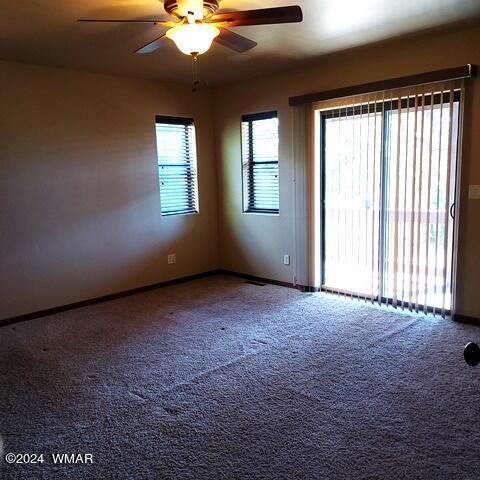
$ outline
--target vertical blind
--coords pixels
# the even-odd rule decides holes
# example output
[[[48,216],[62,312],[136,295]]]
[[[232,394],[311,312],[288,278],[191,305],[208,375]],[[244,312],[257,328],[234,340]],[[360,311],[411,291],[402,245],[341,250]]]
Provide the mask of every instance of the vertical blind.
[[[390,304],[404,309],[445,314],[450,312],[452,298],[453,218],[460,112],[463,84],[458,80],[371,94],[317,104],[321,119],[322,199],[322,286],[324,290]]]
[[[158,164],[162,215],[172,215],[198,212],[195,129],[193,119],[188,118],[156,116],[156,129]]]
[[[276,111],[242,116],[242,156],[244,211],[252,212],[279,213],[279,175],[278,152],[278,119]]]

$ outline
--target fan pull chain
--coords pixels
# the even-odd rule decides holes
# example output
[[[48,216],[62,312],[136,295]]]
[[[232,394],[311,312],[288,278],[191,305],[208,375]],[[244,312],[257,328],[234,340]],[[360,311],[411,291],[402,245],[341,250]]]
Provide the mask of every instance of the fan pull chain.
[[[192,65],[193,81],[193,85],[192,92],[196,92],[197,90],[197,86],[199,85],[198,76],[198,53],[193,52],[195,53],[192,53]]]

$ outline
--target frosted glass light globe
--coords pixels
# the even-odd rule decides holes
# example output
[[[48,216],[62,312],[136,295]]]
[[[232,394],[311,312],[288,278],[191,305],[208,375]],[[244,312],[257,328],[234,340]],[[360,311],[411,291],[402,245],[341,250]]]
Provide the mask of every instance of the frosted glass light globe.
[[[186,23],[172,28],[166,32],[166,36],[175,42],[176,45],[182,53],[188,55],[205,53],[210,47],[215,37],[219,36],[220,30],[216,27],[210,24],[194,23]]]

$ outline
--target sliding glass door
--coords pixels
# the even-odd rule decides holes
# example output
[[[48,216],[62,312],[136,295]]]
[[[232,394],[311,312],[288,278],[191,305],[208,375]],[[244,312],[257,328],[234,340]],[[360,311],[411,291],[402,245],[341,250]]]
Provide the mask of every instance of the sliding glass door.
[[[455,187],[460,92],[455,90],[443,90],[372,101],[362,101],[321,112],[322,271],[322,289],[385,302],[416,310],[431,308],[447,312],[451,306],[451,287],[453,247],[453,203]]]

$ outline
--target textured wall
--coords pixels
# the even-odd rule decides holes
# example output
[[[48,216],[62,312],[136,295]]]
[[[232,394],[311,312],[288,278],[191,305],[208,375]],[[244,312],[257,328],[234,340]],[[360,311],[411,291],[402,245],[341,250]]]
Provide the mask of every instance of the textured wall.
[[[216,183],[210,92],[202,91],[193,96],[189,88],[149,81],[10,63],[0,63],[0,319],[82,300],[217,268],[217,236]],[[187,115],[195,118],[198,142],[200,214],[175,217],[161,217],[155,135],[155,114]],[[176,265],[167,265],[167,253],[177,253]]]
[[[327,57],[318,64],[298,70],[224,87],[217,90],[215,98],[220,197],[220,229],[221,265],[225,268],[291,282],[295,268],[282,265],[283,253],[294,255],[294,224],[293,143],[292,112],[287,103],[290,96],[347,86],[471,63],[480,63],[480,27],[476,25],[400,40]],[[280,213],[279,217],[246,214],[242,213],[239,121],[241,114],[269,110],[278,109],[280,126]],[[463,198],[460,221],[459,280],[457,287],[457,313],[480,317],[480,297],[478,293],[480,276],[480,201],[465,199],[467,183],[480,184],[480,94],[479,80],[475,80],[470,87],[465,117],[464,153],[462,170],[464,185],[462,190]]]

